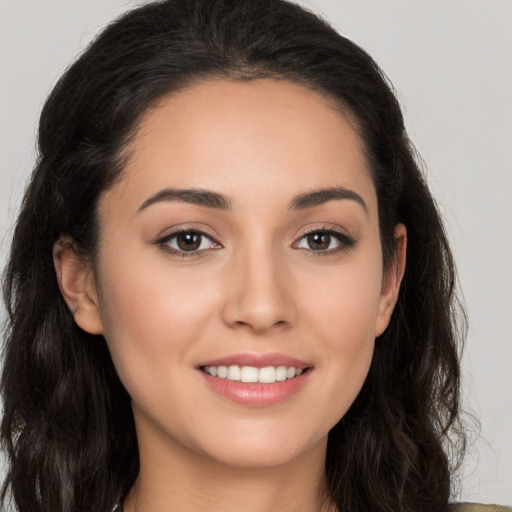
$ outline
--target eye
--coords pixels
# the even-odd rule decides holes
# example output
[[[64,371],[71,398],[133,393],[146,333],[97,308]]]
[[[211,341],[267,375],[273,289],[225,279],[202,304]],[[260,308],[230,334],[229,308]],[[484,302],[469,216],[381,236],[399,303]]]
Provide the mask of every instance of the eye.
[[[352,238],[345,234],[332,229],[318,229],[309,232],[300,238],[298,242],[294,246],[295,248],[304,249],[316,252],[334,253],[342,250],[346,250],[355,245],[356,241]]]
[[[213,238],[201,231],[192,229],[188,229],[184,230],[180,230],[170,234],[160,239],[157,243],[169,252],[182,256],[191,255],[209,249],[215,249],[220,248],[220,245],[212,239]]]

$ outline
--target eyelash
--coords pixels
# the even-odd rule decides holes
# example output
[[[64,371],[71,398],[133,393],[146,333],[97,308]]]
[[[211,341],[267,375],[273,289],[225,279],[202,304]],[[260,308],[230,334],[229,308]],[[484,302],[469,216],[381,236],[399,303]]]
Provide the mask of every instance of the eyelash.
[[[296,247],[298,249],[309,251],[310,255],[316,257],[320,257],[327,256],[347,251],[357,244],[357,240],[335,229],[323,227],[325,228],[315,228],[305,232],[293,246],[300,242],[309,236],[317,234],[327,235],[334,238],[339,242],[339,246],[333,249],[322,250],[318,250]],[[211,235],[197,228],[184,228],[173,232],[157,240],[156,244],[166,251],[174,256],[185,258],[190,257],[198,257],[203,256],[208,249],[199,249],[187,251],[176,249],[169,245],[170,241],[177,238],[178,236],[188,234],[197,235],[208,240],[213,244],[219,245],[215,249],[222,247]]]
[[[156,244],[166,251],[174,256],[186,258],[189,257],[201,257],[206,249],[187,251],[180,250],[169,246],[170,241],[181,235],[188,234],[198,235],[209,240],[212,244],[216,244],[220,246],[213,238],[211,235],[197,228],[183,228],[175,231],[157,240]]]
[[[304,233],[294,245],[311,235],[318,234],[327,235],[336,239],[339,243],[338,247],[326,250],[316,250],[304,248],[304,250],[309,251],[310,255],[314,257],[323,257],[348,251],[350,249],[356,245],[357,240],[350,236],[336,229],[324,227],[322,228],[314,228]]]

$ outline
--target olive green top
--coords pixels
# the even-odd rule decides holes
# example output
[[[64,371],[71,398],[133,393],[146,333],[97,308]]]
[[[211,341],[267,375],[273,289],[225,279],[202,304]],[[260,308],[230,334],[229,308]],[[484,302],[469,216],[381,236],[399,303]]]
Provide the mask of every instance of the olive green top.
[[[473,503],[461,503],[452,505],[453,512],[512,512],[512,508],[507,506],[497,505],[488,505]]]

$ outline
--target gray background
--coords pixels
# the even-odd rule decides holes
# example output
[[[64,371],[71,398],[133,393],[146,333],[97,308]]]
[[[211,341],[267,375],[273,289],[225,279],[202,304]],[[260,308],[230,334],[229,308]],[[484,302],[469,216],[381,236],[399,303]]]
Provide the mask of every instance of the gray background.
[[[383,68],[395,86],[404,110],[409,132],[425,162],[429,180],[444,216],[453,245],[470,319],[470,329],[463,365],[466,407],[481,419],[481,433],[475,432],[466,460],[459,499],[512,504],[512,222],[512,210],[509,199],[512,189],[512,100],[512,1],[505,0],[302,0],[303,4],[325,15],[340,31],[365,48]],[[45,97],[63,70],[105,23],[137,2],[122,0],[0,0],[0,265],[4,263],[13,223],[27,176],[33,163],[37,119]]]

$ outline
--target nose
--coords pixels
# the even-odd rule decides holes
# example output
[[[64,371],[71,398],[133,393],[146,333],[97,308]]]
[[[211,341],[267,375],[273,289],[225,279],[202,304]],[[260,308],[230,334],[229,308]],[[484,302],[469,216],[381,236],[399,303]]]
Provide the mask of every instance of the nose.
[[[222,313],[224,322],[232,328],[245,329],[257,334],[263,334],[271,330],[278,330],[285,329],[294,323],[296,315],[296,310],[293,299],[293,282],[289,277],[283,262],[278,261],[272,250],[240,254],[233,263],[229,271],[229,284],[226,288],[226,294]]]

